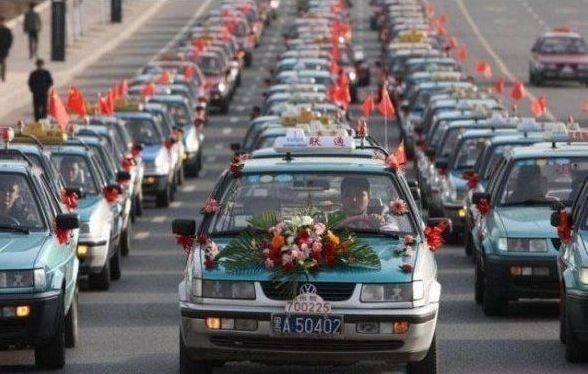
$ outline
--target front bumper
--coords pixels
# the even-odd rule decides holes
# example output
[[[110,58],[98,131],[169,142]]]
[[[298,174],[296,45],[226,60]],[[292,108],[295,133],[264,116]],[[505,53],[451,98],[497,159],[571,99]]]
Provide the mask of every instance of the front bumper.
[[[588,293],[577,290],[567,290],[566,299],[566,312],[570,318],[566,320],[571,326],[573,332],[577,339],[583,342],[588,342]]]
[[[220,108],[226,105],[226,103],[229,99],[227,94],[223,94],[215,92],[211,94],[211,96],[209,104],[211,107]]]
[[[276,363],[298,362],[313,363],[336,363],[343,364],[366,360],[382,360],[402,363],[420,361],[425,357],[429,349],[436,327],[438,304],[430,304],[421,308],[395,310],[387,309],[378,310],[336,309],[333,313],[343,315],[344,325],[343,338],[324,339],[316,338],[286,338],[274,335],[271,331],[271,314],[283,312],[283,308],[274,307],[212,306],[208,304],[196,304],[181,302],[181,330],[188,354],[192,360],[253,361]],[[409,331],[404,334],[362,334],[355,331],[358,322],[369,322],[392,323],[396,321],[406,321],[410,323]],[[256,320],[258,325],[256,331],[220,330],[212,330],[207,327],[205,321],[206,317],[214,317]]]
[[[548,80],[571,81],[577,81],[581,82],[588,83],[588,70],[575,70],[571,72],[564,72],[560,69],[544,69],[536,72],[534,74],[542,80]]]
[[[164,191],[167,189],[168,179],[168,175],[152,175],[146,174],[143,179],[142,184],[142,189],[143,195],[155,195]]]
[[[99,274],[109,258],[109,244],[107,240],[93,241],[95,240],[85,240],[80,237],[78,244],[78,258],[80,262],[79,270],[81,275]],[[86,253],[82,256],[79,249],[82,245],[87,247]]]
[[[57,319],[60,306],[60,291],[51,291],[46,293],[21,295],[17,294],[5,295],[0,295],[0,308],[6,306],[30,306],[31,310],[30,315],[24,318],[6,318],[0,317],[0,350],[4,350],[12,347],[19,348],[34,347],[46,343],[55,333],[55,328],[57,325]]]
[[[511,299],[526,298],[558,298],[560,294],[560,287],[555,257],[503,256],[492,255],[485,258],[485,273],[487,280],[487,286]],[[549,274],[546,275],[511,275],[512,267],[548,268]]]

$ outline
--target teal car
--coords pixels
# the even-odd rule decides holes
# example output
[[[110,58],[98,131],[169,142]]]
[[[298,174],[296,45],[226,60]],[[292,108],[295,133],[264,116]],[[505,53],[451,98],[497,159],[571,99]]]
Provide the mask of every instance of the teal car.
[[[561,216],[562,211],[567,215],[569,222],[569,240],[562,240],[557,262],[559,279],[561,287],[560,310],[560,341],[565,344],[565,357],[570,362],[585,361],[587,356],[588,330],[588,324],[586,320],[588,313],[588,186],[586,179],[588,175],[588,170],[578,171],[573,177],[572,192],[570,198],[574,201],[571,209],[563,206],[557,207],[561,209],[552,213],[551,222],[553,226],[559,227],[563,224]]]
[[[65,213],[50,192],[50,187],[40,175],[40,170],[23,161],[1,160],[0,165],[0,241],[1,245],[0,256],[0,350],[13,349],[34,349],[36,367],[43,369],[58,369],[65,365],[65,347],[75,347],[77,337],[77,288],[79,264],[76,254],[79,221],[77,214]]]
[[[505,313],[508,301],[522,298],[559,298],[560,288],[556,263],[561,243],[549,222],[551,204],[557,202],[566,206],[571,205],[573,174],[588,169],[588,147],[554,142],[514,148],[506,151],[499,165],[492,175],[486,191],[473,193],[472,198],[482,216],[472,229],[475,261],[475,298],[487,315],[496,315]]]
[[[222,251],[249,227],[248,221],[267,212],[275,212],[287,221],[302,209],[313,209],[313,219],[322,220],[337,212],[343,213],[345,220],[340,223],[339,230],[352,233],[376,252],[382,266],[379,270],[346,270],[340,267],[325,267],[307,279],[302,279],[297,294],[314,293],[332,306],[332,313],[320,318],[337,320],[335,331],[331,329],[311,331],[288,331],[284,321],[298,318],[301,326],[316,318],[302,312],[283,315],[291,298],[281,292],[270,271],[262,266],[239,272],[229,271],[221,261],[215,268],[208,268],[209,256],[204,247],[197,246],[188,257],[184,279],[179,285],[180,327],[180,372],[211,373],[212,367],[226,362],[255,360],[275,364],[301,359],[306,362],[346,364],[370,358],[408,364],[409,373],[436,373],[436,325],[441,287],[436,278],[437,271],[434,256],[425,243],[424,224],[402,173],[390,171],[380,159],[364,158],[358,149],[344,152],[348,157],[330,154],[302,157],[296,151],[275,157],[260,157],[244,161],[236,174],[234,168],[223,173],[209,198],[218,200],[219,210],[204,215],[198,229],[194,220],[175,220],[172,224],[173,233],[180,236],[207,236]],[[401,200],[402,214],[392,213],[390,202]],[[409,256],[400,255],[406,248],[404,243],[412,243]],[[368,222],[369,217],[382,217],[381,221]],[[358,157],[348,156],[358,151]]]

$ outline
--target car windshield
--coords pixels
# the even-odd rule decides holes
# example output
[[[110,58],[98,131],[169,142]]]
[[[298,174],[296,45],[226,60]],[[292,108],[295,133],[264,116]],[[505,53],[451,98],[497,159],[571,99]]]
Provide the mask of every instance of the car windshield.
[[[11,230],[11,228],[19,228],[31,230],[36,230],[44,228],[39,204],[25,176],[20,174],[3,173],[0,178],[0,231]]]
[[[98,194],[98,185],[93,174],[91,172],[89,161],[85,156],[65,154],[52,154],[50,158],[59,171],[63,179],[65,187],[70,188],[80,188],[87,194]]]
[[[563,37],[549,37],[542,40],[539,50],[540,53],[547,54],[584,54],[588,53],[588,48],[585,41],[581,38]]]
[[[584,180],[588,175],[588,158],[557,158],[553,157],[522,160],[516,161],[513,165],[507,177],[504,189],[501,196],[500,205],[543,205],[553,201],[560,201],[570,206],[580,189]]]
[[[126,127],[134,143],[145,144],[157,144],[161,143],[162,139],[161,135],[158,128],[152,119],[128,118],[126,123]]]
[[[223,74],[224,68],[221,62],[221,59],[216,56],[201,56],[198,61],[198,64],[203,73],[207,75],[218,75]]]
[[[282,219],[287,219],[307,209],[320,220],[326,220],[326,215],[333,213],[340,213],[346,218],[340,226],[355,231],[382,234],[412,233],[413,229],[409,216],[410,212],[406,202],[400,199],[395,185],[388,175],[342,173],[338,174],[314,173],[247,174],[243,178],[233,179],[220,198],[220,209],[211,222],[211,233],[237,232],[247,227],[249,219],[268,211],[276,212]],[[404,209],[407,214],[401,214]]]
[[[453,150],[456,148],[460,132],[464,130],[463,128],[454,127],[446,129],[448,130],[444,132],[444,137],[441,144],[441,148],[440,157],[447,157],[451,155]]]
[[[479,156],[483,150],[485,146],[487,138],[471,138],[462,142],[457,153],[455,160],[454,167],[458,169],[471,169],[475,164]]]
[[[168,102],[167,106],[176,124],[183,127],[191,123],[190,116],[188,109],[183,103],[179,102]]]

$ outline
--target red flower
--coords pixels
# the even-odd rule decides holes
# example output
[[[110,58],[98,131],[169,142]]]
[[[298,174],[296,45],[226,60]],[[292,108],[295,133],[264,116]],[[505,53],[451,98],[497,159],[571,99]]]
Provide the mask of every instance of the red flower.
[[[300,245],[308,242],[310,235],[308,229],[301,229],[300,231],[299,229],[298,235],[296,241],[297,244]]]
[[[408,208],[407,203],[403,200],[399,198],[390,202],[389,207],[393,214],[396,215],[402,215],[407,213],[408,212]]]
[[[571,233],[571,229],[570,214],[563,209],[559,211],[560,217],[560,223],[557,227],[557,232],[560,239],[562,243],[566,244],[570,244],[572,241]]]
[[[426,240],[430,250],[434,252],[441,248],[444,243],[443,234],[448,226],[448,222],[444,221],[433,227],[430,226],[426,227],[424,233]]]
[[[177,237],[176,235],[176,240],[177,244],[181,246],[186,254],[190,254],[189,253],[192,249],[194,245],[195,238],[194,236],[182,235],[178,235]]]
[[[412,273],[414,269],[412,265],[410,264],[404,264],[399,266],[400,270],[404,273]]]
[[[205,245],[207,244],[209,239],[207,234],[200,234],[198,238],[198,243],[201,245]]]
[[[415,240],[413,236],[411,235],[406,235],[404,238],[404,242],[405,246],[413,245],[415,242]]]
[[[118,200],[120,195],[118,190],[116,188],[109,186],[108,186],[104,188],[104,196],[107,202],[113,204],[111,203],[115,203]]]
[[[488,201],[487,199],[480,199],[479,203],[476,205],[478,210],[482,216],[483,216],[487,215],[490,211],[491,209],[491,205]]]
[[[243,166],[243,165],[238,162],[232,162],[230,165],[229,170],[233,177],[238,178],[241,176],[241,170]]]
[[[337,256],[335,255],[327,255],[326,259],[327,265],[332,267],[336,265],[337,261]]]
[[[473,172],[469,172],[464,174],[464,175],[467,179],[467,185],[469,189],[476,189],[479,183],[479,177],[477,173]]]
[[[213,259],[209,258],[206,258],[204,262],[204,264],[206,269],[211,269],[216,267],[217,266],[217,262]]]
[[[204,206],[204,211],[209,214],[217,212],[219,209],[219,205],[216,199],[212,198],[209,198],[206,203],[205,208]]]
[[[285,271],[291,271],[295,269],[293,268],[295,268],[293,263],[292,262],[288,262],[284,264],[283,267]]]

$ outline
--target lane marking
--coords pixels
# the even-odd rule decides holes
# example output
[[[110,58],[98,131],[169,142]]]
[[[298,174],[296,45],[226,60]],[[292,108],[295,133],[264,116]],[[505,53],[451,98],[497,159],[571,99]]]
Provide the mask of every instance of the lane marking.
[[[488,41],[483,35],[466,7],[465,6],[463,0],[454,0],[467,22],[478,39],[480,43],[492,58],[499,68],[502,73],[510,80],[513,81],[517,79],[498,55],[491,46]],[[525,86],[526,94],[526,98],[530,101],[536,100],[538,98]],[[547,109],[545,116],[552,121],[556,121],[555,116]]]
[[[224,135],[228,135],[232,133],[233,129],[229,127],[222,129],[222,134]]]
[[[208,163],[212,163],[216,161],[217,160],[217,156],[212,155],[210,156],[206,156],[206,160]]]
[[[181,206],[182,202],[178,201],[173,201],[175,202],[171,202],[169,206],[172,208],[179,208]],[[203,173],[199,174],[202,175],[202,174]]]
[[[152,223],[160,223],[164,222],[169,218],[165,216],[155,216],[157,217],[153,217],[151,220]]]
[[[196,191],[196,186],[194,185],[187,185],[189,186],[185,186],[182,190],[184,192],[192,192]]]
[[[231,117],[229,120],[230,123],[235,123],[239,121],[239,118],[237,117]],[[218,144],[217,145],[220,145],[222,148],[222,145]],[[216,144],[215,147],[216,148]]]
[[[150,232],[138,232],[134,234],[134,240],[144,240],[150,237]]]

